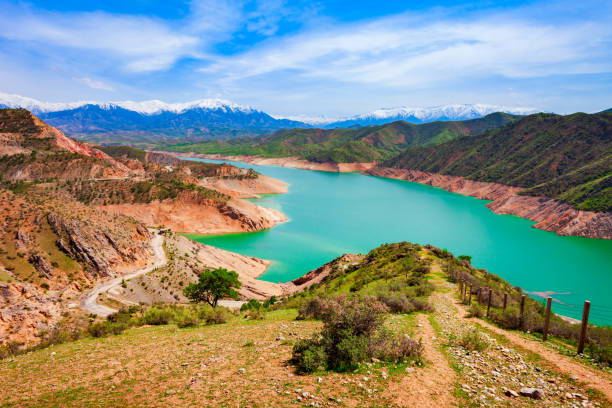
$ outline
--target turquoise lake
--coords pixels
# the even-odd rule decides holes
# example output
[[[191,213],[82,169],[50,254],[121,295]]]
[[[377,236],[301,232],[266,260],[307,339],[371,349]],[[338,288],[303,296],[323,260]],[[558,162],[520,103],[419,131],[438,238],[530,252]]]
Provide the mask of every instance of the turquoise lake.
[[[425,185],[352,173],[341,174],[268,166],[255,166],[237,162],[230,163],[240,167],[252,168],[261,173],[289,183],[288,194],[268,195],[252,201],[260,205],[281,210],[290,221],[261,232],[209,236],[189,235],[191,239],[227,250],[274,261],[261,279],[276,282],[284,282],[298,277],[345,253],[365,253],[383,243],[408,241],[445,248],[457,255],[471,255],[473,266],[487,269],[529,292],[546,292],[567,293],[552,296],[564,304],[552,303],[556,312],[580,319],[584,300],[592,301],[590,322],[612,325],[612,241],[562,236],[532,228],[533,222],[513,216],[497,215],[485,207],[486,201],[460,195]]]

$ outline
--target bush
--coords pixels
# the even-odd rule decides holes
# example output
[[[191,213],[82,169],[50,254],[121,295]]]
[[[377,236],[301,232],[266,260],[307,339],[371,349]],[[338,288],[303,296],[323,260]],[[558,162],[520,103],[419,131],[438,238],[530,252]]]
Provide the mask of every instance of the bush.
[[[420,361],[422,353],[423,347],[421,342],[413,340],[409,336],[395,333],[384,329],[379,331],[376,335],[371,337],[368,347],[370,356],[382,360],[393,362],[405,361],[410,359]]]
[[[323,318],[324,328],[320,334],[308,340],[302,340],[295,344],[291,361],[297,367],[299,372],[313,372],[322,367],[328,369],[339,371],[346,371],[355,369],[364,360],[374,357],[391,361],[398,361],[410,358],[420,358],[422,349],[421,344],[405,336],[401,336],[384,329],[383,326],[388,307],[373,297],[353,297],[341,296],[335,299],[312,299],[303,304],[300,312],[301,316],[318,314]],[[395,293],[388,298],[396,300]]]
[[[508,329],[520,329],[520,312],[518,307],[508,307],[505,311],[501,310],[491,310],[491,320],[499,325],[503,328]]]
[[[323,344],[317,339],[308,339],[304,340],[300,340],[294,345],[292,355],[290,362],[295,365],[299,373],[310,373],[326,367],[327,356]]]
[[[229,315],[227,309],[219,307],[219,308],[210,309],[205,312],[205,320],[207,324],[219,324],[226,323],[228,319]]]
[[[124,323],[116,323],[109,321],[101,321],[95,323],[88,327],[87,331],[91,336],[96,337],[105,337],[111,334],[119,334],[126,330],[128,326]]]
[[[240,309],[242,311],[244,311],[256,309],[260,309],[262,306],[262,304],[256,300],[254,299],[250,299],[249,301],[243,304],[242,305]]]
[[[476,304],[471,304],[468,310],[468,317],[477,317],[479,318],[483,316],[484,314],[482,309]]]
[[[482,351],[486,350],[489,346],[489,342],[482,334],[478,329],[472,328],[464,333],[459,341],[459,345],[469,350]]]
[[[265,313],[263,310],[259,309],[253,309],[251,310],[247,310],[244,315],[245,318],[248,318],[254,320],[263,320],[265,317]]]
[[[173,317],[173,313],[169,310],[165,309],[161,309],[156,307],[151,307],[153,308],[148,309],[142,319],[143,324],[154,325],[164,325],[169,324]]]
[[[179,328],[194,327],[200,324],[200,321],[197,314],[191,309],[184,309],[175,314],[174,321]]]
[[[300,307],[298,315],[297,320],[303,320],[309,318],[318,319],[322,319],[327,310],[332,305],[331,300],[317,297],[315,297],[305,301]]]

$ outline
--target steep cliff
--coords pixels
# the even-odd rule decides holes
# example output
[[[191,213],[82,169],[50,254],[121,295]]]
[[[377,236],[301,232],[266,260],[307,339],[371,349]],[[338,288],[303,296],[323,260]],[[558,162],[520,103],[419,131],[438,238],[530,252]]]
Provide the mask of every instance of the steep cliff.
[[[522,188],[507,186],[502,184],[469,180],[462,177],[423,172],[422,171],[380,167],[374,167],[364,173],[376,176],[405,180],[438,187],[445,190],[486,200],[492,200],[486,206],[496,213],[514,215],[531,220],[536,222],[534,228],[555,232],[560,235],[567,235],[606,239],[612,239],[612,213],[577,210],[568,204],[549,198],[518,195]]]

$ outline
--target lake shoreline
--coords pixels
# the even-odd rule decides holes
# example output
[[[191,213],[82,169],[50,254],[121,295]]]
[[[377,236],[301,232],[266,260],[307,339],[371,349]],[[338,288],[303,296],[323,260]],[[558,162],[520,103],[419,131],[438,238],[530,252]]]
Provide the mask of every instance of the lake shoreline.
[[[166,152],[178,156],[218,160],[238,161],[256,165],[268,165],[329,172],[358,172],[367,175],[408,181],[440,188],[447,191],[491,201],[485,206],[496,214],[505,215],[513,215],[536,222],[533,228],[554,232],[559,235],[612,240],[612,213],[577,210],[566,203],[546,197],[518,195],[522,188],[495,183],[474,181],[458,176],[453,176],[410,170],[382,167],[377,166],[373,163],[345,163],[337,164],[312,162],[292,157],[288,158],[270,158],[242,155],[234,156],[213,154]]]

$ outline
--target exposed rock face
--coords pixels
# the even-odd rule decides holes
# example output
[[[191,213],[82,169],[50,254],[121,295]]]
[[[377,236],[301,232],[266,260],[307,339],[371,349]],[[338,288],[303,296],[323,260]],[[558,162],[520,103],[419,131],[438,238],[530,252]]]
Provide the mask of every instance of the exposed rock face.
[[[146,225],[153,226],[163,225],[181,233],[190,233],[209,234],[258,231],[272,227],[278,223],[286,221],[286,217],[279,211],[258,206],[250,202],[241,200],[231,200],[225,204],[212,200],[196,200],[186,192],[177,199],[158,200],[148,203],[129,203],[105,205],[98,207],[112,214],[121,214],[133,217]]]
[[[333,172],[359,172],[364,171],[375,166],[375,163],[319,163],[293,157],[281,158],[267,158],[255,156],[247,156],[243,155],[237,156],[231,156],[215,154],[180,153],[184,157],[194,157],[215,160],[223,160],[238,161],[258,165],[273,165],[283,167],[288,167],[309,170]]]
[[[147,151],[145,159],[147,163],[156,163],[162,165],[169,165],[174,166],[179,165],[181,161],[176,157],[167,153]]]
[[[287,184],[283,182],[267,176],[259,174],[256,178],[229,178],[211,177],[202,179],[200,184],[205,187],[216,190],[220,192],[236,198],[257,198],[261,194],[281,194],[287,192]]]
[[[38,273],[43,275],[48,278],[52,277],[53,272],[50,266],[44,258],[37,254],[33,254],[27,259],[35,268]]]
[[[493,200],[486,206],[497,214],[516,215],[536,222],[534,228],[555,232],[560,235],[576,236],[605,239],[612,239],[612,213],[599,213],[588,211],[577,210],[565,203],[549,198],[517,195],[521,188],[494,183],[482,182],[469,180],[461,177],[436,174],[413,170],[378,167],[374,167],[364,172],[369,175],[405,180],[433,186],[449,191],[487,200]]]
[[[290,288],[291,292],[303,290],[314,284],[319,283],[336,268],[346,269],[349,265],[357,263],[365,257],[359,254],[346,254],[329,262],[316,269],[311,271],[304,275],[290,282],[291,286]]]
[[[38,341],[38,335],[41,331],[51,329],[61,318],[61,308],[58,299],[39,293],[32,285],[24,283],[0,283],[0,345],[8,342],[33,343]]]
[[[119,245],[112,235],[86,225],[80,220],[73,218],[67,218],[51,211],[47,217],[50,226],[58,237],[57,246],[74,259],[91,267],[88,273],[88,278],[93,279],[100,277],[111,276],[112,272],[111,268],[118,264],[133,262],[147,253],[146,244],[151,238],[150,232],[142,226],[136,226],[136,232],[139,236],[132,241],[133,246]]]

